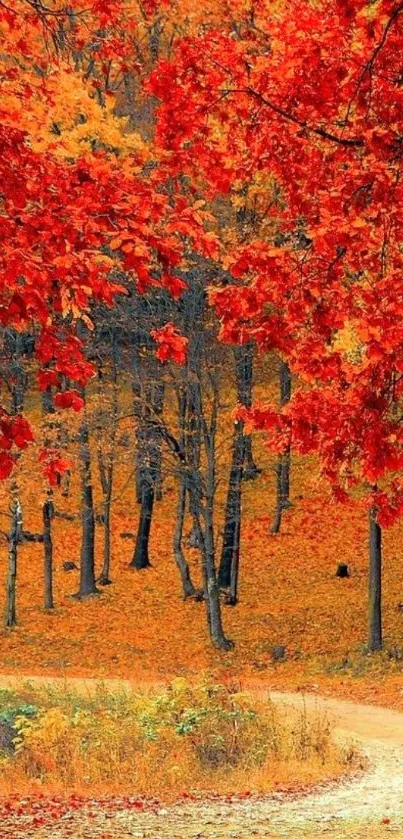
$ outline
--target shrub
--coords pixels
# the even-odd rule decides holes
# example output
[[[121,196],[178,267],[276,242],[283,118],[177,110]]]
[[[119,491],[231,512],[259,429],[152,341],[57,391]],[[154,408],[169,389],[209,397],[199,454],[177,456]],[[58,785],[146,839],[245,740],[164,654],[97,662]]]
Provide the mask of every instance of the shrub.
[[[179,678],[164,691],[145,694],[109,694],[100,687],[93,697],[84,698],[61,693],[37,696],[34,713],[18,713],[14,716],[15,738],[15,754],[2,769],[3,773],[13,772],[33,784],[50,784],[71,791],[77,789],[128,792],[137,794],[174,796],[177,792],[204,790],[229,793],[252,788],[259,790],[271,789],[278,781],[286,783],[298,775],[302,780],[323,777],[325,765],[329,774],[342,772],[346,756],[332,743],[330,727],[326,719],[316,714],[311,720],[303,709],[301,713],[291,709],[281,711],[269,700],[258,703],[250,696],[226,686],[208,683],[194,687]]]

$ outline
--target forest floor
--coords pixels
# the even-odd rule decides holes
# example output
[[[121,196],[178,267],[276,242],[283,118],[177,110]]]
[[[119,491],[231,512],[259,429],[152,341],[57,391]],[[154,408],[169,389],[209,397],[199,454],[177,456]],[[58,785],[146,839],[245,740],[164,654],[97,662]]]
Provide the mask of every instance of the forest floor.
[[[337,742],[359,746],[368,761],[367,768],[356,776],[338,783],[324,785],[304,794],[289,795],[280,793],[265,797],[228,800],[182,801],[170,806],[115,800],[83,803],[54,801],[17,801],[0,807],[1,823],[1,836],[16,839],[54,839],[172,839],[249,839],[255,837],[306,839],[322,836],[332,839],[371,839],[391,835],[403,837],[403,713],[334,699],[273,692],[271,698],[283,706],[292,705],[326,713],[334,722]],[[92,691],[95,685],[88,680],[70,680],[65,684],[76,691]],[[1,687],[16,687],[24,679],[1,677]],[[129,688],[129,684],[110,682],[107,688]],[[49,679],[36,679],[35,685],[49,684]]]
[[[227,635],[235,641],[235,649],[226,655],[212,648],[207,634],[204,604],[191,601],[183,602],[178,572],[172,557],[172,535],[176,495],[173,479],[168,474],[163,501],[157,503],[151,538],[151,568],[138,573],[128,570],[134,540],[120,535],[135,531],[137,511],[133,499],[132,474],[124,470],[117,480],[113,525],[112,585],[102,589],[100,595],[81,602],[71,597],[78,590],[78,571],[64,572],[62,566],[67,559],[79,564],[80,534],[78,522],[54,521],[55,609],[50,615],[43,610],[42,545],[30,543],[20,548],[17,594],[18,626],[12,631],[0,627],[1,665],[2,672],[79,676],[165,682],[177,676],[197,679],[206,674],[221,681],[239,681],[243,687],[264,681],[269,687],[331,694],[403,709],[403,589],[402,576],[403,524],[384,533],[384,610],[385,652],[370,656],[365,653],[367,615],[367,547],[366,514],[358,502],[348,507],[332,504],[313,464],[296,457],[292,470],[292,508],[285,513],[282,532],[278,537],[268,534],[273,506],[274,462],[262,446],[256,446],[258,463],[265,469],[257,481],[245,484],[239,605],[222,609]],[[35,532],[41,531],[41,497],[35,484],[28,478],[23,493],[25,528]],[[70,499],[56,498],[57,506],[71,513],[78,510],[78,490],[75,476]],[[201,583],[197,550],[185,549],[196,585]],[[271,649],[278,644],[287,646],[287,660],[273,663]],[[348,580],[335,578],[338,561],[347,562],[351,571]],[[7,545],[0,548],[0,578],[6,575]],[[102,526],[97,529],[97,557],[102,558]],[[4,488],[0,487],[0,511],[8,509]],[[222,515],[223,485],[218,492],[218,513]]]
[[[331,501],[326,484],[319,477],[315,460],[293,456],[291,474],[291,508],[285,512],[280,536],[269,534],[275,502],[275,456],[268,452],[259,433],[254,436],[254,454],[263,474],[244,485],[239,602],[236,607],[222,607],[226,633],[235,643],[234,651],[224,654],[212,648],[208,637],[204,604],[183,600],[172,548],[177,491],[172,462],[164,462],[164,498],[155,505],[150,544],[151,568],[138,572],[129,570],[138,516],[134,495],[132,420],[121,423],[122,442],[117,455],[112,528],[111,585],[101,589],[101,594],[81,602],[71,596],[78,590],[79,570],[63,571],[64,561],[80,562],[80,520],[53,522],[55,611],[47,614],[43,608],[43,552],[41,544],[27,543],[19,549],[17,605],[18,626],[12,631],[0,626],[1,672],[126,679],[142,682],[165,682],[179,676],[197,680],[205,676],[252,687],[263,682],[272,688],[328,694],[403,709],[403,522],[384,532],[383,599],[385,650],[373,656],[366,653],[368,554],[367,514],[357,498],[345,507]],[[19,470],[25,529],[41,533],[44,490],[34,445],[24,453]],[[217,454],[217,534],[223,518],[232,438],[231,412],[235,400],[230,390],[220,425]],[[0,482],[0,581],[6,577],[7,546],[2,533],[7,527],[8,496],[6,482]],[[79,470],[75,466],[68,499],[55,492],[55,506],[71,515],[80,513]],[[254,392],[256,399],[277,398],[277,384],[271,369],[262,372]],[[188,547],[185,540],[184,547],[195,585],[201,585],[200,559],[197,551]],[[96,456],[94,450],[93,475],[97,511],[102,511]],[[96,542],[97,570],[102,566],[103,528],[98,526]],[[285,662],[272,662],[272,648],[283,644],[287,651]],[[350,578],[340,579],[334,575],[339,561],[349,564]],[[34,428],[40,425],[40,411],[36,405],[28,406]],[[131,394],[128,390],[121,412],[129,414]]]
[[[18,625],[14,630],[0,629],[2,686],[18,687],[29,672],[31,680],[78,677],[85,692],[91,679],[102,680],[108,687],[162,685],[179,675],[198,682],[206,676],[252,690],[300,692],[311,702],[336,703],[337,727],[361,743],[371,763],[368,772],[358,778],[305,795],[230,802],[181,803],[171,807],[153,806],[139,810],[124,803],[98,804],[84,814],[82,807],[49,800],[36,808],[0,805],[1,839],[54,839],[169,839],[245,839],[249,837],[313,837],[377,839],[390,834],[403,837],[403,716],[395,713],[403,708],[403,523],[384,533],[384,612],[385,650],[372,656],[365,652],[367,613],[367,519],[358,500],[345,507],[332,503],[313,461],[294,457],[292,468],[292,507],[285,513],[281,535],[269,535],[274,504],[274,460],[257,436],[255,443],[256,460],[264,471],[256,481],[245,484],[239,605],[222,608],[226,634],[235,641],[235,650],[224,654],[212,648],[207,634],[204,604],[183,601],[177,569],[172,557],[172,534],[176,501],[175,482],[168,469],[163,500],[157,504],[151,539],[151,568],[139,573],[128,570],[134,540],[120,535],[135,532],[137,519],[131,451],[123,452],[116,483],[113,522],[112,585],[102,589],[100,595],[81,602],[71,597],[78,590],[78,571],[62,571],[66,559],[79,565],[80,535],[78,522],[54,522],[55,608],[51,615],[43,610],[42,545],[30,543],[20,548],[17,594]],[[40,532],[44,492],[39,488],[35,452],[27,453],[23,488],[24,528]],[[70,513],[79,512],[77,474],[74,474],[70,499],[55,497],[56,506]],[[198,552],[185,547],[195,583],[201,583]],[[225,471],[218,470],[218,520],[222,517],[225,497]],[[273,662],[271,650],[280,643],[288,649],[285,662]],[[341,580],[335,577],[338,562],[349,564],[350,578]],[[222,463],[228,463],[231,434],[223,437]],[[6,543],[0,549],[0,577],[6,577]],[[9,508],[4,484],[0,488],[0,516]],[[102,555],[102,529],[97,532],[98,566]],[[354,707],[343,700],[365,703]]]

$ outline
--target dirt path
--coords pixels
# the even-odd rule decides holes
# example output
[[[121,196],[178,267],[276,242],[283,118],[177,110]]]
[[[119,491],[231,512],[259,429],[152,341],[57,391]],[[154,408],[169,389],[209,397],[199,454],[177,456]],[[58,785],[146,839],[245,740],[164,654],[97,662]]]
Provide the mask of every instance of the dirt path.
[[[307,708],[325,712],[335,725],[335,734],[340,742],[359,744],[369,761],[368,771],[362,776],[336,786],[298,797],[278,796],[229,804],[221,803],[196,804],[183,803],[152,813],[123,811],[112,816],[101,813],[84,820],[73,815],[54,824],[50,834],[44,828],[30,829],[28,824],[10,827],[2,823],[0,837],[51,839],[130,839],[187,839],[247,839],[263,837],[296,839],[323,836],[330,838],[373,839],[386,835],[403,836],[403,714],[396,711],[315,696],[270,692],[271,699],[284,705],[291,704],[299,708],[304,701]],[[37,686],[61,684],[81,693],[92,693],[97,682],[83,679],[52,679],[45,677],[32,677],[29,681]],[[0,688],[21,686],[25,679],[18,676],[0,676]],[[133,689],[129,681],[107,680],[103,683],[109,689]]]

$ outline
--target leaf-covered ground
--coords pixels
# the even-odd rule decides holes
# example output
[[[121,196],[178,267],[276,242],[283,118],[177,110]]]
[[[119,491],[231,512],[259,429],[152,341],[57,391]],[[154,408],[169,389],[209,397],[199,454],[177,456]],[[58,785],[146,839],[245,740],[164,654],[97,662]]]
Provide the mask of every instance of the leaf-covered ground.
[[[281,535],[273,537],[269,532],[274,507],[275,459],[265,448],[263,439],[254,435],[255,458],[264,471],[257,480],[244,486],[239,606],[223,608],[226,632],[236,643],[234,651],[224,655],[212,648],[207,635],[204,604],[182,600],[178,571],[173,560],[172,540],[176,503],[176,484],[169,460],[165,465],[164,499],[155,506],[150,553],[152,567],[139,573],[128,570],[134,540],[120,535],[136,532],[138,508],[134,500],[133,439],[119,451],[114,495],[112,585],[101,589],[101,595],[81,603],[70,596],[78,590],[78,571],[64,572],[61,565],[68,559],[80,564],[80,522],[56,520],[54,525],[55,611],[50,615],[43,611],[43,546],[31,542],[20,548],[17,594],[18,627],[11,631],[0,627],[1,672],[58,675],[84,675],[100,678],[126,678],[139,682],[163,681],[179,675],[197,676],[208,671],[216,677],[241,679],[244,684],[263,683],[273,687],[330,692],[403,708],[403,590],[401,564],[403,545],[403,524],[384,532],[384,611],[385,651],[377,656],[367,656],[364,650],[367,628],[367,519],[358,499],[348,507],[332,503],[326,485],[319,481],[315,461],[294,457],[292,465],[292,508],[285,513]],[[38,468],[34,446],[23,455],[20,478],[26,530],[42,531],[42,505],[45,494]],[[233,395],[230,391],[219,431],[217,525],[222,521],[231,444]],[[78,471],[75,467],[69,499],[55,496],[56,506],[70,513],[79,513]],[[260,371],[261,384],[255,389],[257,398],[276,397],[277,386],[272,369]],[[198,553],[185,546],[195,583],[201,581]],[[279,643],[287,646],[287,661],[275,665],[271,660],[271,648]],[[0,510],[5,528],[8,503],[5,484],[0,484]],[[351,577],[342,581],[334,576],[338,562],[348,562]],[[7,549],[3,538],[0,544],[0,577],[6,578]],[[97,567],[102,565],[102,527],[97,528]],[[40,413],[34,401],[30,411],[34,425],[38,426]],[[130,392],[123,395],[123,413],[130,411]],[[99,511],[101,495],[96,484],[95,496]],[[120,429],[133,434],[130,421]],[[92,468],[97,485],[96,456]]]
[[[266,468],[261,478],[245,487],[240,602],[236,608],[224,608],[226,630],[236,643],[235,651],[224,656],[212,649],[206,635],[204,604],[182,602],[179,580],[171,549],[175,489],[168,476],[164,500],[157,505],[151,548],[152,568],[140,573],[128,571],[133,541],[119,537],[122,532],[135,530],[137,513],[133,500],[133,486],[128,472],[120,476],[115,507],[112,572],[113,585],[102,590],[102,595],[81,603],[70,597],[78,589],[78,571],[64,572],[61,564],[67,560],[79,561],[80,533],[76,521],[55,523],[55,614],[47,615],[42,608],[42,546],[29,544],[20,550],[18,593],[18,627],[13,632],[1,629],[2,671],[115,677],[154,681],[182,674],[195,674],[209,670],[223,676],[311,690],[327,690],[403,707],[401,667],[403,624],[401,569],[402,527],[385,534],[384,593],[384,616],[387,652],[371,659],[362,653],[366,634],[367,574],[366,516],[359,506],[348,508],[331,505],[325,487],[318,486],[314,465],[300,460],[293,464],[293,507],[285,515],[283,533],[275,538],[268,533],[273,502],[273,461],[261,448],[258,461]],[[27,478],[24,494],[25,523],[30,530],[40,529],[40,493],[32,477]],[[272,665],[271,648],[276,644],[286,644],[289,659],[283,664]],[[349,562],[351,578],[341,581],[334,576],[338,561]],[[195,579],[201,579],[196,551],[187,551]],[[77,488],[74,482],[72,500],[62,502],[64,509],[77,509]],[[5,575],[6,547],[0,551],[0,570]],[[101,556],[101,527],[98,536]]]

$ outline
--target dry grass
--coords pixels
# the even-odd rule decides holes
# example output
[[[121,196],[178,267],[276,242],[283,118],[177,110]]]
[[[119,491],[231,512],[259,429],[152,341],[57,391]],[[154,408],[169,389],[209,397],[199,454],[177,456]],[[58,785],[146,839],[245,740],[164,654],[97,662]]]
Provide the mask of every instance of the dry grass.
[[[58,791],[66,793],[137,795],[173,800],[184,793],[219,795],[262,793],[277,789],[297,789],[340,776],[358,765],[358,756],[333,744],[329,722],[324,716],[287,708],[287,715],[271,703],[253,700],[251,696],[222,685],[206,684],[192,686],[183,680],[177,680],[163,692],[150,691],[146,694],[110,694],[102,687],[91,697],[86,698],[57,689],[31,692],[20,695],[4,692],[0,695],[1,719],[6,715],[15,728],[15,753],[3,756],[0,777],[0,790],[7,794],[11,784],[21,792]]]

